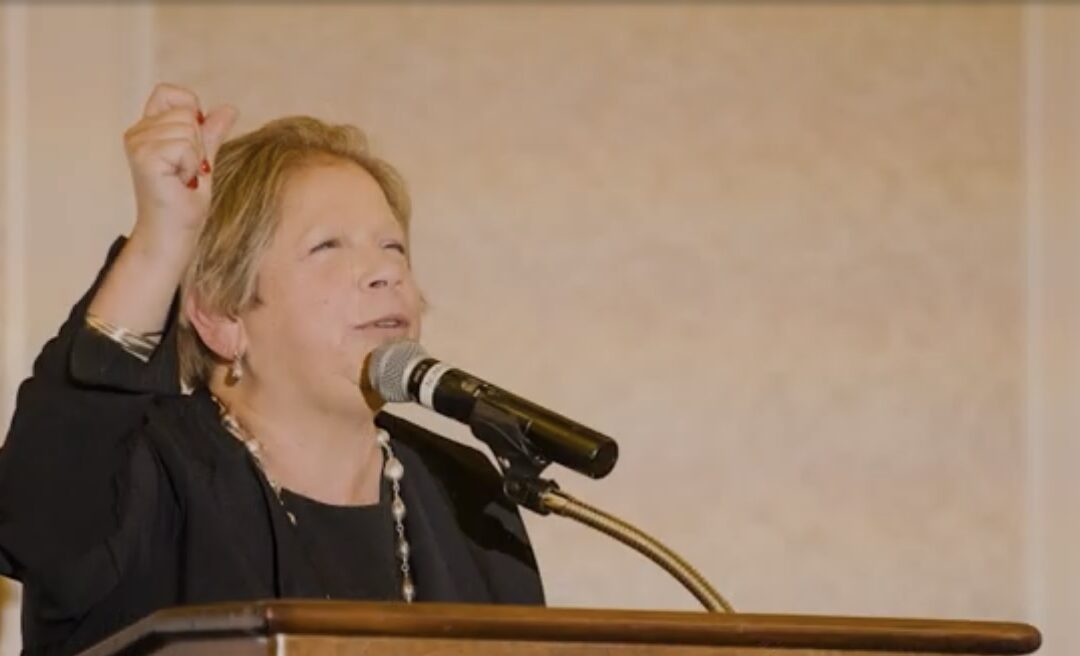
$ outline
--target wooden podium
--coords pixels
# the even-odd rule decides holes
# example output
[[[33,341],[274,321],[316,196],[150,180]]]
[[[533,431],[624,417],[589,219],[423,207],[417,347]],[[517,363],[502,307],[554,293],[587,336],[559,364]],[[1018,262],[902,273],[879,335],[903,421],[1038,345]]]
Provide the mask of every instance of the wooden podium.
[[[83,653],[97,656],[146,654],[303,655],[320,654],[378,656],[548,655],[663,656],[882,656],[889,654],[1024,654],[1036,651],[1042,639],[1035,627],[1016,623],[677,612],[629,611],[439,604],[393,604],[316,601],[270,601],[176,608],[155,613]]]

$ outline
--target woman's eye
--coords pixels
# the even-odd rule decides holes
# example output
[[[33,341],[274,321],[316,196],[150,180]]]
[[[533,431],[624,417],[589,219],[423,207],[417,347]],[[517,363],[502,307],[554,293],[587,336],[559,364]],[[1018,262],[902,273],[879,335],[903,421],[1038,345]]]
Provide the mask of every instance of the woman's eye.
[[[340,240],[336,238],[332,238],[323,241],[319,243],[310,250],[311,253],[333,248],[340,246]]]
[[[394,241],[395,242],[389,242],[385,244],[385,248],[396,250],[403,255],[406,253],[406,249],[403,243]]]

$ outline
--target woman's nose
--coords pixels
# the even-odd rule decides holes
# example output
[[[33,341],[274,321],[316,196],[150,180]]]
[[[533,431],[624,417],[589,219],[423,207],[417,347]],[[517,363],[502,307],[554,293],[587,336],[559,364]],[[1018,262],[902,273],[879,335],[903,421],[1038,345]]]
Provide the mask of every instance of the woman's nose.
[[[376,289],[396,286],[401,283],[403,276],[402,266],[395,255],[382,251],[366,270],[363,275],[362,286],[371,289]]]

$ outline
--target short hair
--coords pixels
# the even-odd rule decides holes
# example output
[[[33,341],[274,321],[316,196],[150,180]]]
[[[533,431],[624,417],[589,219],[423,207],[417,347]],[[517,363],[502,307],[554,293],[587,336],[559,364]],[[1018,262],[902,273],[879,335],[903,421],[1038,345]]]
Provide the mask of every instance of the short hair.
[[[371,154],[365,135],[355,126],[329,124],[308,116],[295,116],[275,120],[254,131],[225,142],[221,147],[214,162],[210,210],[197,242],[196,251],[180,285],[182,298],[195,292],[206,309],[234,316],[258,304],[256,278],[258,261],[273,237],[280,218],[280,203],[284,188],[294,174],[307,166],[336,162],[355,163],[373,177],[383,192],[395,217],[408,237],[411,203],[403,179],[394,167]],[[185,314],[180,312],[177,343],[181,382],[190,387],[207,386],[215,366],[223,362],[200,338]]]

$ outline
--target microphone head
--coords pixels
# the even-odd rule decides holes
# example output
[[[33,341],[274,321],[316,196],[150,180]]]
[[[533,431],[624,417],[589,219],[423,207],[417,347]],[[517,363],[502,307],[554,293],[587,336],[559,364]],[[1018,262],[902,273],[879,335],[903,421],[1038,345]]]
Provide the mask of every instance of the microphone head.
[[[412,400],[407,389],[408,376],[414,364],[430,357],[420,344],[411,340],[403,339],[386,343],[379,347],[371,354],[368,372],[370,385],[386,402],[408,402]]]

